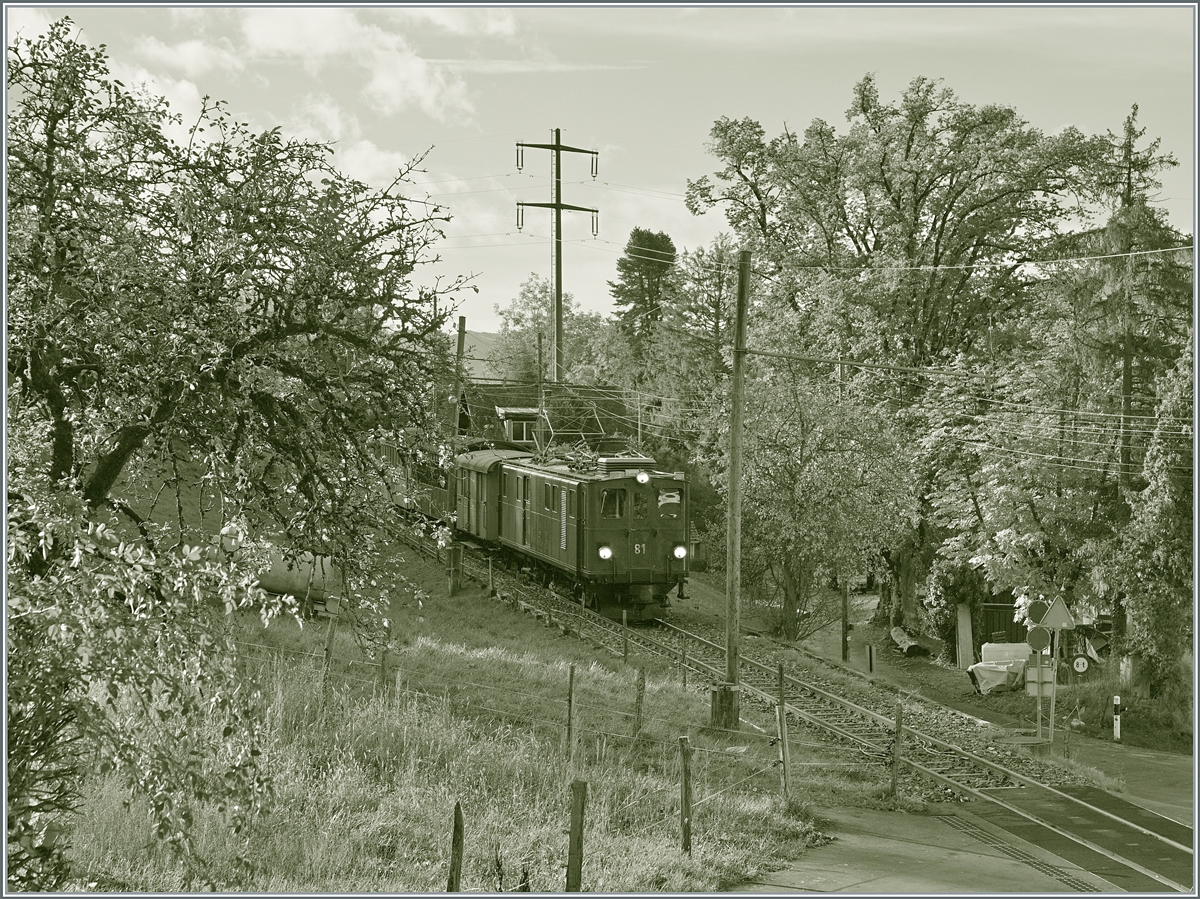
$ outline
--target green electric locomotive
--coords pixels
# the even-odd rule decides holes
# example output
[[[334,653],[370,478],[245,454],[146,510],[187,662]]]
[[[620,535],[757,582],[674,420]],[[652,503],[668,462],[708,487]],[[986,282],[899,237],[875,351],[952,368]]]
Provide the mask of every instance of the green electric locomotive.
[[[558,589],[572,592],[583,604],[607,616],[635,621],[655,618],[669,605],[668,594],[674,588],[682,595],[688,574],[690,543],[687,481],[684,474],[655,471],[655,460],[642,456],[602,456],[585,470],[561,460],[537,462],[531,452],[513,449],[480,449],[455,457],[452,494],[457,536],[489,548],[505,563],[532,570]]]

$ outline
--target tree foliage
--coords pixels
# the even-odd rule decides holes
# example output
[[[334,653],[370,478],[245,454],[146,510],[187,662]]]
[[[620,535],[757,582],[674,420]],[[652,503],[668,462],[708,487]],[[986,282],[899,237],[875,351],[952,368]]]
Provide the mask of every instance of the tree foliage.
[[[676,247],[667,234],[637,227],[631,231],[623,254],[617,261],[617,281],[609,283],[610,291],[618,310],[617,316],[622,332],[628,340],[636,363],[645,363],[648,345],[656,323],[662,319],[673,298],[674,268],[676,260]]]
[[[495,305],[495,311],[501,320],[499,338],[488,360],[500,378],[532,384],[540,378],[549,381],[553,371],[553,297],[548,279],[531,272],[515,298],[506,306]],[[607,376],[624,367],[620,342],[614,327],[599,314],[582,310],[572,294],[564,293],[562,302],[565,362],[569,380],[578,383],[606,383]],[[542,335],[542,353],[540,374],[538,366],[538,335]]]
[[[17,39],[9,49],[8,307],[9,661],[9,872],[11,885],[53,887],[63,874],[47,825],[69,808],[94,758],[152,801],[154,833],[191,858],[191,802],[211,799],[242,833],[268,797],[253,695],[239,684],[225,619],[239,607],[279,612],[252,584],[265,564],[267,537],[290,554],[312,550],[344,561],[350,606],[369,615],[373,599],[358,591],[391,524],[377,499],[384,470],[369,444],[403,425],[420,429],[427,421],[426,397],[446,354],[434,297],[457,289],[458,282],[418,288],[411,280],[446,216],[403,195],[409,167],[384,189],[372,189],[337,172],[327,146],[285,138],[278,129],[257,134],[209,101],[183,147],[166,137],[166,101],[123,86],[109,75],[104,49],[81,44],[64,18],[36,40]]]
[[[1071,128],[1046,136],[1006,107],[967,105],[937,82],[918,77],[895,103],[884,101],[870,75],[855,86],[844,130],[815,119],[800,137],[787,130],[771,140],[754,120],[721,118],[713,125],[711,149],[722,167],[713,175],[689,181],[688,204],[697,213],[721,203],[742,244],[753,249],[765,304],[794,312],[793,351],[859,361],[884,368],[848,369],[843,388],[855,390],[874,415],[894,418],[916,453],[907,484],[917,513],[908,529],[888,549],[893,622],[915,615],[917,588],[928,572],[928,596],[979,601],[981,581],[997,595],[1027,588],[1096,610],[1107,606],[1122,625],[1125,609],[1152,602],[1144,590],[1126,595],[1108,574],[1139,496],[1149,485],[1148,456],[1164,376],[1189,349],[1191,275],[1186,256],[1165,251],[1189,244],[1150,203],[1160,170],[1175,163],[1138,126],[1135,106],[1120,133],[1088,137]]]

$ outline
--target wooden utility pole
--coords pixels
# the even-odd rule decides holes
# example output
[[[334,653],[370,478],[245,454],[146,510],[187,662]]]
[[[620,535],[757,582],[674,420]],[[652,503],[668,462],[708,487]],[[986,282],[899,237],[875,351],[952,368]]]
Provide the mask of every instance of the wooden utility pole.
[[[544,365],[543,358],[543,345],[544,337],[541,331],[538,331],[538,361],[537,376],[538,398],[538,416],[535,428],[535,442],[539,453],[545,449],[544,422],[546,418],[543,376]]]
[[[458,323],[457,350],[454,383],[454,391],[452,401],[454,405],[451,422],[452,426],[452,433],[456,436],[462,433],[460,426],[460,409],[462,389],[463,368],[465,355],[466,323],[466,316],[459,316]]]
[[[741,517],[741,481],[744,408],[744,370],[746,350],[746,326],[751,258],[751,251],[741,251],[739,258],[739,275],[735,322],[733,362],[729,486],[726,635],[726,669],[725,682],[714,690],[713,725],[729,729],[737,729],[739,721],[740,661],[739,643],[740,631]]]
[[[551,150],[553,154],[554,188],[553,203],[536,203],[518,202],[517,228],[523,228],[523,209],[528,206],[553,209],[555,214],[554,329],[555,364],[553,382],[561,382],[564,378],[564,348],[562,318],[562,210],[591,212],[593,236],[598,233],[598,209],[562,203],[561,182],[561,152],[572,152],[590,154],[592,158],[591,173],[594,180],[598,173],[598,151],[566,146],[561,143],[560,129],[556,128],[554,132],[554,144],[544,144],[517,142],[517,167],[520,171],[523,166],[523,149],[527,147]]]

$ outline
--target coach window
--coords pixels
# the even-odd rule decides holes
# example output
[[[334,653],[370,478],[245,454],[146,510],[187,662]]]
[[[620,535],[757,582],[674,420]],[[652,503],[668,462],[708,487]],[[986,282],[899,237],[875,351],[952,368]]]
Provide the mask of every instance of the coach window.
[[[602,490],[601,503],[601,517],[608,519],[623,519],[625,515],[626,492],[625,488]]]
[[[680,513],[681,505],[681,492],[678,490],[669,490],[661,489],[657,491],[658,495],[658,505],[659,517],[664,518],[678,518]]]
[[[633,517],[636,519],[647,519],[649,507],[648,496],[645,492],[638,490],[633,495]]]

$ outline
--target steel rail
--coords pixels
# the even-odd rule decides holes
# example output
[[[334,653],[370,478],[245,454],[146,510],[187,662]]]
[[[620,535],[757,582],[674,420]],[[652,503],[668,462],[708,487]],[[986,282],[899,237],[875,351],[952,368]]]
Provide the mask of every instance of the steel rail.
[[[945,785],[981,800],[989,801],[1178,891],[1189,892],[1190,888],[1176,882],[1081,836],[1067,831],[993,794],[983,792],[959,780],[931,769],[912,759],[901,756],[901,763]],[[930,743],[953,753],[962,759],[1006,777],[1027,787],[1048,792],[1062,799],[1112,820],[1190,855],[1194,854],[1193,849],[1058,789],[983,758],[963,748],[903,725],[902,730],[917,740]],[[785,681],[884,725],[893,724],[887,717],[786,674]],[[785,707],[794,714],[824,729],[877,750],[887,750],[864,737],[831,725],[816,716],[785,702]],[[717,645],[706,639],[665,622],[661,622],[673,631],[696,642],[720,650]],[[762,662],[744,655],[741,660],[747,667],[756,668],[773,677],[776,672]],[[777,704],[776,697],[753,686],[747,687],[769,703]]]
[[[984,792],[951,775],[933,769],[910,757],[902,757],[900,763],[938,783],[979,800],[990,802],[1177,891],[1190,893],[1190,888],[1099,845],[1084,837],[1066,830],[991,793]],[[912,737],[916,743],[933,745],[963,761],[1030,788],[1041,790],[1114,821],[1190,855],[1194,854],[1193,849],[1051,786],[981,757],[963,748],[903,725],[901,730]],[[531,588],[534,595],[559,607],[559,611],[588,622],[618,636],[650,648],[675,664],[680,664],[682,652],[637,631],[598,614],[546,588]],[[894,734],[894,723],[887,717],[790,675],[785,675],[785,682],[861,717]],[[801,720],[871,750],[877,755],[885,755],[889,749],[859,734],[823,719],[816,713],[786,701],[784,709]],[[655,622],[667,631],[718,654],[724,654],[724,647],[660,619]],[[758,700],[772,706],[778,704],[776,696],[751,684],[742,687]],[[776,671],[756,659],[743,655],[740,659],[744,666],[775,677]],[[721,670],[689,655],[688,661],[718,679],[723,676]],[[531,589],[529,585],[522,585],[523,591]]]

